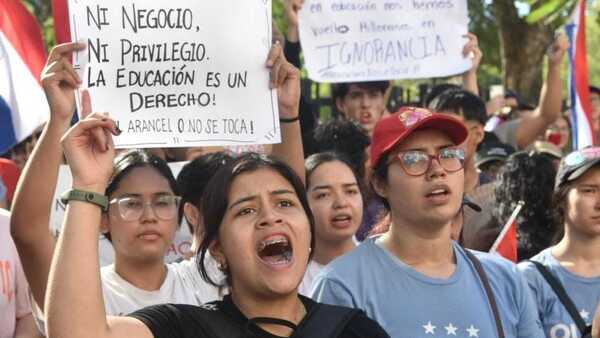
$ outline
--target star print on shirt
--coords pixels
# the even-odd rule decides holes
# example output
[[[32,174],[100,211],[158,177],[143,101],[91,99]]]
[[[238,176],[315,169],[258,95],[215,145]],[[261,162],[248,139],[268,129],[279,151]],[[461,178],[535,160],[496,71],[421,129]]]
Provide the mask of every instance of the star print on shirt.
[[[425,330],[425,333],[428,334],[435,334],[435,332],[436,326],[432,325],[431,321],[430,320],[427,324],[422,326]]]
[[[589,315],[591,314],[584,309],[583,308],[580,312],[580,316],[585,320],[589,320]]]
[[[478,335],[479,329],[476,329],[472,324],[470,327],[465,330],[469,333],[469,337],[474,337],[478,338],[479,337]]]
[[[456,336],[456,332],[458,328],[453,326],[452,322],[451,324],[450,322],[449,325],[443,328],[447,329],[445,330],[447,331],[447,335],[452,335]]]

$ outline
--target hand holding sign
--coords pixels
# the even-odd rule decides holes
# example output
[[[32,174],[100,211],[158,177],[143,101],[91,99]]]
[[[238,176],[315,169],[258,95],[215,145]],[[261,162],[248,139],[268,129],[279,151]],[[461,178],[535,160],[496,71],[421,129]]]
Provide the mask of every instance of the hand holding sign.
[[[272,89],[277,89],[279,110],[279,117],[288,119],[297,117],[299,113],[299,105],[301,92],[300,85],[300,71],[287,61],[279,44],[275,44],[271,49],[267,62],[267,67],[271,67],[271,80],[270,85]]]
[[[73,179],[73,187],[79,188],[103,194],[111,176],[113,171],[113,160],[115,156],[115,149],[112,135],[119,135],[120,131],[115,122],[105,114],[97,113],[89,114],[91,111],[91,103],[88,93],[84,92],[82,99],[82,116],[89,115],[74,125],[63,137],[61,141],[63,149],[72,173]]]
[[[64,120],[70,121],[75,110],[75,89],[81,84],[81,80],[69,60],[73,52],[83,50],[86,46],[80,43],[66,43],[54,47],[51,51],[41,76],[42,83],[50,108],[51,114],[51,118],[58,118]]]

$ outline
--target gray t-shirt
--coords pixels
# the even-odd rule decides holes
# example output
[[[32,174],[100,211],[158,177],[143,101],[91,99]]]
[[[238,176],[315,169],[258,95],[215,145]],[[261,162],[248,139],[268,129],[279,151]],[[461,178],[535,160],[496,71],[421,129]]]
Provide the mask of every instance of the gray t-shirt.
[[[492,132],[504,143],[508,144],[512,146],[516,149],[519,149],[517,142],[517,132],[519,128],[520,122],[521,124],[521,119],[513,119],[515,120],[510,120],[502,123],[497,126]]]
[[[315,282],[312,298],[321,302],[358,308],[364,310],[368,316],[377,321],[393,338],[423,338],[443,337],[488,338],[497,337],[497,331],[492,311],[483,286],[475,269],[460,246],[454,243],[454,250],[457,260],[456,270],[449,279],[431,278],[413,269],[376,243],[375,239],[368,239],[352,252],[335,260],[326,266]],[[473,252],[480,260],[489,278],[499,309],[504,331],[506,337],[539,338],[545,337],[535,309],[535,304],[524,278],[518,273],[516,265],[500,257],[478,252]]]
[[[579,338],[581,335],[569,314],[552,289],[532,263],[524,262],[518,265],[519,269],[523,272],[535,297],[539,313],[547,338]],[[590,326],[597,306],[600,302],[600,277],[586,278],[573,274],[562,266],[551,253],[551,248],[547,248],[530,259],[544,264],[548,269],[561,283],[569,296],[579,311],[582,318]]]

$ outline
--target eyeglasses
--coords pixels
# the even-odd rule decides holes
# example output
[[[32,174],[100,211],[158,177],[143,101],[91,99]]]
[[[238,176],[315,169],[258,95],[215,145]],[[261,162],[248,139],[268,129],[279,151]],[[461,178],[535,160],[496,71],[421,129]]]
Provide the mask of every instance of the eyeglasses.
[[[401,152],[397,155],[402,168],[409,176],[420,176],[426,173],[431,167],[432,160],[437,160],[440,165],[446,172],[451,173],[459,171],[463,168],[465,155],[463,149],[457,148],[445,148],[435,155],[430,155],[425,152],[416,150]]]
[[[116,204],[119,214],[124,221],[135,221],[140,219],[144,212],[146,206],[150,207],[158,219],[167,221],[175,218],[176,217],[181,197],[172,195],[160,195],[149,201],[145,201],[140,197],[130,196],[112,199],[109,203],[109,205]]]

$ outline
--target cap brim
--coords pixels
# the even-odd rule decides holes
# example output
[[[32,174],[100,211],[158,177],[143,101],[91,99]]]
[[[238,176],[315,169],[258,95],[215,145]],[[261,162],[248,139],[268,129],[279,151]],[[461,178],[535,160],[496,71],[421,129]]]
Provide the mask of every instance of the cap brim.
[[[508,157],[498,156],[488,156],[490,157],[486,157],[477,161],[475,161],[475,166],[478,167],[481,165],[494,161],[497,161],[506,162],[507,158]]]
[[[588,163],[570,173],[571,174],[565,175],[567,177],[560,183],[563,183],[574,180],[580,177],[592,167],[599,163],[600,163],[600,158],[597,158],[592,160]]]
[[[447,135],[455,145],[460,145],[465,141],[468,135],[468,131],[463,123],[457,119],[449,115],[436,113],[417,122],[408,128],[402,133],[392,142],[390,142],[388,146],[383,149],[382,155],[388,153],[393,148],[408,137],[415,131],[425,129],[431,129],[438,130]]]

